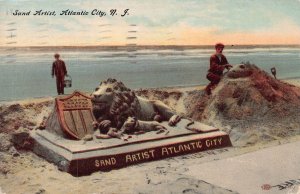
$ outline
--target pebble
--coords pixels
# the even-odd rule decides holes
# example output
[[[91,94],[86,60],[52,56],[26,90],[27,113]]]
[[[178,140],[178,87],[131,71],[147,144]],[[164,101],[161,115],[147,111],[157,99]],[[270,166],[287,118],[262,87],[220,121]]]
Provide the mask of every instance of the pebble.
[[[15,157],[20,156],[20,153],[14,148],[16,147],[11,147],[8,152],[13,156]]]
[[[44,189],[38,189],[40,190],[34,193],[37,194],[41,194],[45,193],[46,190]]]
[[[85,141],[89,141],[93,140],[93,136],[91,134],[87,134],[87,135],[83,137],[84,142]]]

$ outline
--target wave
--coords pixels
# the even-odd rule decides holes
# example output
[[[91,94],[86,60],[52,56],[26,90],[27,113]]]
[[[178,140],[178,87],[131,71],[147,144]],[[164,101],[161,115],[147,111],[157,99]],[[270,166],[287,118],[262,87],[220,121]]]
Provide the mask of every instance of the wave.
[[[187,49],[179,50],[181,49],[168,48],[156,50],[137,47],[136,49],[120,50],[101,50],[99,51],[95,50],[91,51],[83,49],[71,50],[59,50],[63,60],[67,62],[83,62],[81,64],[93,62],[117,60],[146,60],[150,59],[153,60],[176,59],[188,59],[192,60],[197,59],[208,59],[214,51],[212,48],[201,48]],[[37,64],[42,63],[50,63],[54,60],[53,55],[56,51],[52,50],[44,50],[13,50],[0,52],[0,65],[19,65],[31,63]],[[261,47],[241,48],[237,47],[231,48],[231,47],[224,50],[224,54],[228,57],[239,57],[241,58],[249,56],[254,57],[271,56],[280,56],[285,57],[291,56],[298,59],[300,56],[300,47]]]

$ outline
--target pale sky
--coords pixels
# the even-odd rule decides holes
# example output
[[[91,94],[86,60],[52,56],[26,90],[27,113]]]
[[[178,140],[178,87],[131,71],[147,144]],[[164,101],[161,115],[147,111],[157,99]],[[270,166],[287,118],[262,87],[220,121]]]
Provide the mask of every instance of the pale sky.
[[[71,0],[53,0],[49,1],[43,0],[0,0],[0,46],[57,46],[110,45],[124,45],[134,43],[138,45],[210,45],[216,42],[222,42],[226,44],[300,44],[300,0],[183,0],[83,0],[79,1]],[[67,9],[77,11],[88,11],[89,15],[60,16],[60,12]],[[45,11],[55,11],[57,16],[34,16],[35,11],[41,9]],[[16,10],[25,12],[32,11],[30,16],[13,16],[12,13]],[[108,15],[101,17],[90,14],[93,9],[104,11]],[[117,9],[117,15],[112,17],[108,14],[111,9]],[[129,8],[129,15],[121,17],[121,12]],[[127,37],[137,37],[131,39]]]

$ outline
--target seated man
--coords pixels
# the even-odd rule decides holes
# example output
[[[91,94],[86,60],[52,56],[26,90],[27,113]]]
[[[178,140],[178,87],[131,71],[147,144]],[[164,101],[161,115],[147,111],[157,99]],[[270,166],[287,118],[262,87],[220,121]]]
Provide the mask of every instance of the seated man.
[[[211,81],[207,86],[205,90],[207,95],[210,95],[213,88],[215,86],[218,84],[223,74],[223,72],[225,68],[228,69],[232,67],[232,65],[228,64],[228,62],[226,58],[222,53],[224,46],[222,43],[218,43],[215,45],[216,53],[211,56],[210,61],[210,68],[208,71],[207,78],[210,82]]]

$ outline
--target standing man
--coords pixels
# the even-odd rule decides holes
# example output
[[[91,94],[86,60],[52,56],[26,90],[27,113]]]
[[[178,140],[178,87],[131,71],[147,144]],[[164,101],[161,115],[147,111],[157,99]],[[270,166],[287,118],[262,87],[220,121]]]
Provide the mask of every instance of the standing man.
[[[63,94],[64,94],[64,79],[65,75],[67,75],[66,65],[65,65],[64,61],[59,59],[60,55],[59,54],[55,54],[54,56],[55,60],[52,65],[52,78],[53,78],[55,74],[56,78],[56,82],[57,90],[58,95]]]
[[[216,53],[211,56],[210,59],[210,67],[208,71],[207,78],[210,82],[205,89],[207,95],[210,95],[213,88],[215,86],[219,83],[223,74],[224,68],[229,69],[233,66],[229,64],[226,58],[222,53],[222,52],[224,48],[224,44],[220,43],[218,43],[215,45]]]

